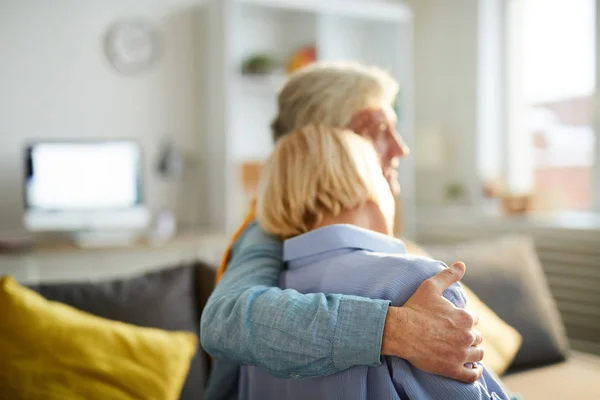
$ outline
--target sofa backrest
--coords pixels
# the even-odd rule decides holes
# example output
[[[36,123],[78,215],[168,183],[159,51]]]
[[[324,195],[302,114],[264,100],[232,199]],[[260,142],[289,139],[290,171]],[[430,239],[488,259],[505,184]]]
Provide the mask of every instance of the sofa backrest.
[[[194,262],[173,267],[169,267],[133,277],[97,282],[71,282],[42,284],[28,286],[50,300],[61,302],[86,312],[105,318],[140,326],[151,327],[169,330],[186,330],[199,334],[201,312],[214,286],[215,267],[202,262]],[[202,398],[208,374],[209,360],[205,352],[200,347],[190,366],[190,370],[182,391],[181,400],[197,400]]]

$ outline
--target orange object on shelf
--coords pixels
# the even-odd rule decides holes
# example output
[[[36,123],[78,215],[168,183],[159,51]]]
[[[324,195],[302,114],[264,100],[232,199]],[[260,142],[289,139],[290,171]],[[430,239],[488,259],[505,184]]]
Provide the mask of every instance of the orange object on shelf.
[[[259,162],[248,161],[241,163],[240,168],[241,182],[244,190],[249,196],[254,197],[256,194],[256,192],[260,178],[260,174],[263,164],[264,163]]]
[[[529,195],[506,195],[501,197],[502,207],[503,210],[506,215],[517,215],[526,213],[532,210],[533,200],[533,196]]]
[[[287,73],[291,73],[299,69],[316,61],[317,57],[316,50],[315,46],[311,45],[310,46],[306,46],[299,49],[292,54],[289,59],[286,68]]]

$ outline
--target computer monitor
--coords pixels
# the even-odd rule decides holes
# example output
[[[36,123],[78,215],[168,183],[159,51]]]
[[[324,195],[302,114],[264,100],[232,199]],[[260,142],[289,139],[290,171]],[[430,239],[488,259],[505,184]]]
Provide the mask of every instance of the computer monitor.
[[[55,142],[38,142],[27,146],[25,157],[25,175],[24,186],[25,208],[24,224],[27,229],[33,231],[67,231],[71,232],[100,231],[139,230],[146,228],[149,222],[149,213],[143,202],[142,171],[142,160],[140,146],[136,142],[124,140],[120,141]]]

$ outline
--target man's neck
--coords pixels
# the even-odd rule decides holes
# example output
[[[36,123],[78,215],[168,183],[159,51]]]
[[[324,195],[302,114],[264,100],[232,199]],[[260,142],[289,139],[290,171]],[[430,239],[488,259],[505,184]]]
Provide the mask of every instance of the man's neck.
[[[375,231],[387,235],[392,235],[392,228],[388,226],[384,217],[378,207],[373,203],[369,202],[363,206],[352,210],[346,210],[336,216],[326,216],[321,223],[314,226],[313,229],[336,224],[348,224]]]

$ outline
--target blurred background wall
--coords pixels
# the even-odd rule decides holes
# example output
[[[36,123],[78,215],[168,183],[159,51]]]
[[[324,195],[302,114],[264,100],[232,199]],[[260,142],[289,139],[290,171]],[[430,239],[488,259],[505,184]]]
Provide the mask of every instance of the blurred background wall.
[[[164,208],[176,209],[179,219],[194,223],[202,223],[202,196],[187,196],[180,192],[184,186],[202,185],[202,173],[190,173],[183,177],[184,182],[164,180],[155,173],[161,142],[167,137],[195,158],[199,157],[202,118],[199,111],[203,104],[198,87],[204,64],[197,46],[198,35],[194,33],[201,21],[196,15],[195,8],[200,2],[138,0],[81,2],[76,0],[50,2],[42,0],[22,1],[3,0],[0,4],[0,111],[0,226],[4,231],[22,227],[22,212],[23,146],[25,138],[38,140],[59,139],[135,139],[141,144],[144,152],[145,185],[148,204],[154,210]],[[144,17],[156,21],[162,32],[164,54],[154,68],[132,77],[122,75],[109,66],[103,51],[105,32],[114,21],[128,17]]]

